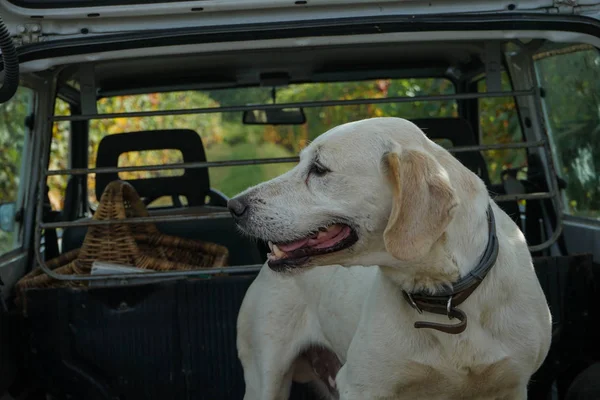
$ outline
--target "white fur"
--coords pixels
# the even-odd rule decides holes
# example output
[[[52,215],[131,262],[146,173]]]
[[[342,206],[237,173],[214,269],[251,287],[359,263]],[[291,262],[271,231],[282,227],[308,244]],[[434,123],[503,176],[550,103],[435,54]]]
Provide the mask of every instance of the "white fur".
[[[434,290],[459,278],[475,266],[487,244],[486,210],[490,200],[483,182],[442,148],[431,141],[412,123],[399,118],[377,118],[341,125],[320,136],[302,152],[299,164],[288,173],[250,189],[238,196],[249,203],[248,218],[239,226],[249,234],[277,242],[296,239],[339,217],[355,228],[360,238],[352,249],[314,258],[306,268],[299,268],[290,273],[273,272],[266,264],[247,292],[239,314],[237,347],[246,382],[245,400],[287,400],[292,379],[306,380],[312,377],[296,356],[310,344],[321,343],[335,351],[344,365],[335,379],[342,400],[385,399],[525,399],[527,383],[546,357],[551,340],[551,317],[545,298],[535,274],[524,236],[510,218],[493,203],[500,248],[497,262],[483,282],[460,307],[468,316],[467,330],[457,335],[412,327],[416,320],[454,324],[447,317],[426,313],[419,315],[402,297],[401,290]],[[389,252],[383,238],[394,200],[383,160],[392,151],[401,159],[409,149],[424,153],[436,161],[435,174],[452,187],[457,202],[445,231],[424,256],[409,260],[399,260]],[[333,171],[321,177],[307,173],[317,151],[322,164]]]

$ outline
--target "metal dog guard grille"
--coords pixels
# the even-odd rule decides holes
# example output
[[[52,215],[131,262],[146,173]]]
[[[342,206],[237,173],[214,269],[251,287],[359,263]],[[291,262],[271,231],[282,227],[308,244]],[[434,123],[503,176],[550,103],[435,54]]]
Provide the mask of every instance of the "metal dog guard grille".
[[[74,281],[84,281],[117,279],[123,282],[147,278],[147,274],[129,274],[82,276],[58,274],[48,268],[41,255],[41,244],[42,230],[50,229],[98,225],[149,222],[173,222],[202,220],[222,218],[232,218],[228,212],[220,212],[207,215],[179,215],[130,218],[123,221],[78,221],[50,223],[42,221],[43,199],[42,193],[48,177],[60,175],[82,175],[134,171],[152,171],[177,169],[252,165],[297,162],[299,157],[185,163],[174,164],[107,168],[83,168],[48,171],[49,151],[44,151],[44,158],[40,164],[41,171],[38,191],[34,248],[37,262],[44,273],[57,280]],[[239,106],[118,113],[75,115],[50,117],[51,122],[68,121],[85,121],[101,119],[218,113],[223,112],[236,112],[257,109],[290,108],[294,107],[313,108],[318,107],[427,101],[463,100],[484,98],[533,96],[536,101],[536,112],[542,121],[539,89],[533,88],[529,90],[427,96],[342,100]],[[515,143],[454,147],[447,149],[451,153],[505,149],[540,148],[545,152],[550,170],[547,175],[551,177],[547,183],[550,191],[525,194],[510,194],[493,197],[496,202],[504,202],[520,200],[532,200],[551,199],[556,216],[556,227],[551,237],[542,243],[528,247],[531,252],[543,250],[555,243],[562,231],[562,207],[552,153],[550,149],[547,133],[544,129],[544,140]],[[151,276],[164,278],[206,276],[224,273],[241,274],[257,272],[263,265],[257,264],[191,271],[154,272]],[[44,135],[42,144],[44,149],[49,149],[52,135]]]

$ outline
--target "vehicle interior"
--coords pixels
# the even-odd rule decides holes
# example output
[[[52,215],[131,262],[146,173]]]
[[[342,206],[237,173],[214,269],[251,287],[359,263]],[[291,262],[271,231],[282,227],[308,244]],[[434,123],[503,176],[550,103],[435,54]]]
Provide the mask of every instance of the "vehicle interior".
[[[61,65],[45,72],[56,79],[54,114],[35,117],[52,119],[52,137],[44,137],[47,150],[41,161],[44,189],[37,205],[41,217],[30,223],[37,233],[30,243],[33,260],[25,273],[72,253],[83,246],[106,188],[117,179],[129,182],[142,200],[150,219],[163,234],[218,244],[228,249],[228,265],[222,268],[195,270],[159,275],[148,283],[126,274],[115,284],[101,280],[55,280],[66,284],[15,291],[8,303],[13,358],[18,360],[9,392],[22,399],[156,399],[167,398],[242,399],[245,386],[235,347],[236,316],[245,292],[266,259],[267,245],[241,235],[226,209],[227,199],[246,188],[292,169],[299,151],[313,138],[344,122],[370,117],[395,116],[412,120],[428,137],[445,147],[485,182],[493,198],[524,232],[554,318],[553,343],[549,356],[530,384],[530,399],[563,399],[577,375],[600,360],[597,331],[590,323],[599,316],[595,296],[599,270],[591,247],[578,247],[585,237],[585,222],[575,230],[564,222],[569,215],[598,224],[598,209],[583,203],[599,193],[587,190],[595,184],[564,168],[556,170],[554,156],[566,167],[565,157],[581,157],[599,126],[598,120],[575,112],[576,121],[548,123],[548,116],[567,101],[554,86],[571,87],[559,68],[563,56],[569,66],[573,55],[580,54],[593,79],[600,75],[590,60],[600,60],[598,49],[578,43],[484,39],[377,43],[254,50],[137,57]],[[316,399],[310,388],[294,383],[290,399]],[[562,151],[559,138],[577,137],[580,143]]]

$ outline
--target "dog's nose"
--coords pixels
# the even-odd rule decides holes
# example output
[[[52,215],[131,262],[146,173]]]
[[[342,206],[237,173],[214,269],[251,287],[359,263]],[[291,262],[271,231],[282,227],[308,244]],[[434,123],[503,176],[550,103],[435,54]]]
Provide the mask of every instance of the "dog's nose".
[[[248,204],[242,199],[235,198],[228,200],[227,206],[230,212],[235,218],[242,218],[247,211],[248,207]]]

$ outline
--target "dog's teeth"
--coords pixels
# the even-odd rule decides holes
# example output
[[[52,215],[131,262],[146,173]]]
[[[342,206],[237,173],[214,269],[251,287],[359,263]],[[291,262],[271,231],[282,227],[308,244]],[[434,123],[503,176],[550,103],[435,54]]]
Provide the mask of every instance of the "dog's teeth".
[[[280,250],[277,245],[273,244],[272,250],[271,250],[273,255],[277,258],[281,258],[285,256],[286,253]]]
[[[335,388],[336,388],[336,383],[334,379],[330,376],[328,376],[328,380],[330,387]]]
[[[273,242],[269,241],[268,242],[268,246],[271,252],[272,250],[273,252],[273,246],[274,248]]]

